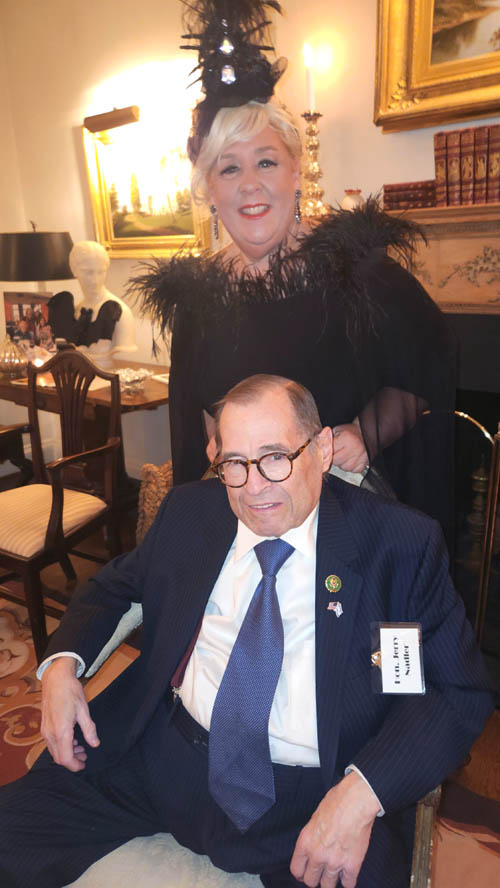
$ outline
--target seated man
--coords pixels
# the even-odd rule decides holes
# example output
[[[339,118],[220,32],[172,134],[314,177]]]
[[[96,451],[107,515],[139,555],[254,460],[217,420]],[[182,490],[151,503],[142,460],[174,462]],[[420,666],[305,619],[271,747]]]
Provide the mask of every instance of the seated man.
[[[1,789],[0,882],[3,888],[58,888],[76,879],[90,864],[133,837],[165,831],[227,871],[258,873],[264,886],[319,885],[370,888],[401,888],[408,885],[416,801],[462,763],[492,708],[488,680],[460,599],[451,585],[440,529],[431,518],[325,475],[332,459],[332,430],[321,427],[313,398],[305,388],[281,377],[255,376],[236,385],[218,406],[215,468],[220,478],[174,488],[166,498],[151,529],[139,548],[112,561],[76,595],[50,643],[43,675],[43,733],[49,747],[27,776]],[[377,622],[421,624],[425,693],[385,694],[372,687],[371,634]],[[92,662],[132,601],[143,601],[143,654],[93,702],[91,718],[78,676]]]

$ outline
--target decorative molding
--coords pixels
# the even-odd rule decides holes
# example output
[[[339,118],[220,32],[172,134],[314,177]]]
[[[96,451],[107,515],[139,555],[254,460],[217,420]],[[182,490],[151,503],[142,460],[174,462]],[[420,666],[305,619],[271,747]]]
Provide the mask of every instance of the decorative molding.
[[[417,222],[425,238],[418,244],[414,261],[413,271],[424,287],[443,310],[471,314],[500,314],[500,204],[425,208],[403,211],[389,211],[387,215],[401,217]]]
[[[405,78],[403,78],[398,81],[391,94],[391,100],[388,104],[388,109],[391,111],[405,111],[412,105],[418,105],[422,100],[426,98],[426,94],[423,90],[415,93],[408,92],[407,82]]]

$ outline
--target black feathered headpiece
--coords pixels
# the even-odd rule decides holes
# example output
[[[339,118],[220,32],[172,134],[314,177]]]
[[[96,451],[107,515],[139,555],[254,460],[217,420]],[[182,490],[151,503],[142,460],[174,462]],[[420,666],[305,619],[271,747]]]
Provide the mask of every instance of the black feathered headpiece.
[[[266,40],[266,29],[271,24],[267,16],[267,7],[281,13],[280,3],[275,0],[180,0],[186,8],[182,21],[186,32],[181,39],[191,41],[179,48],[198,50],[198,64],[191,73],[198,72],[205,95],[193,111],[192,128],[188,143],[188,153],[193,164],[197,159],[203,139],[208,133],[215,116],[221,107],[235,107],[253,100],[267,103],[273,94],[275,84],[286,68],[286,59],[282,58],[271,64],[263,53],[274,49]]]

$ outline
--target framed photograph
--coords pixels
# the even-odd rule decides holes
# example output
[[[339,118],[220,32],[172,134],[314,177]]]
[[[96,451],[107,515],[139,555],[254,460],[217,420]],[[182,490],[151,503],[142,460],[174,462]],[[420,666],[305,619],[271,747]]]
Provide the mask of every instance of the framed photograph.
[[[184,147],[174,135],[175,127],[170,128],[170,141],[164,137],[151,138],[140,122],[93,134],[83,127],[83,137],[96,239],[105,247],[112,258],[148,258],[152,256],[169,256],[183,248],[196,251],[210,246],[210,227],[208,215],[204,221],[192,202],[190,192],[190,178],[191,166]]]
[[[400,131],[500,114],[500,4],[482,0],[378,0],[377,50],[374,122],[386,132]]]
[[[31,292],[4,292],[4,303],[6,326],[6,331],[10,338],[17,341],[25,347],[41,346],[49,350],[55,347],[51,330],[48,321],[48,303],[52,294],[42,294]]]

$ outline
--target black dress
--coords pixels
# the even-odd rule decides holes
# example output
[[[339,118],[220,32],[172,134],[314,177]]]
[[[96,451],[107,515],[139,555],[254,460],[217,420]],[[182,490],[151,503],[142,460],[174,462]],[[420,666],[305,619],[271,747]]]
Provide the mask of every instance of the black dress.
[[[372,468],[389,480],[398,498],[433,515],[448,529],[451,504],[451,416],[455,392],[455,343],[440,310],[406,268],[385,253],[390,245],[402,255],[411,250],[412,226],[382,214],[371,200],[365,210],[335,212],[302,241],[298,252],[273,258],[269,271],[258,277],[233,277],[219,257],[179,255],[168,263],[159,262],[132,282],[132,289],[142,294],[144,312],[152,311],[163,332],[168,325],[172,331],[169,405],[174,479],[175,484],[199,478],[207,468],[202,415],[239,380],[257,372],[274,373],[300,381],[313,392],[323,424],[333,426],[350,422],[358,416]]]

